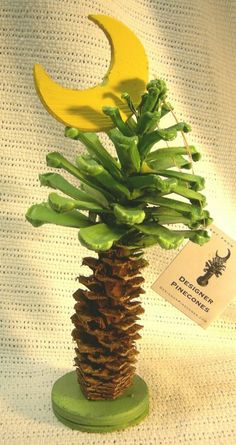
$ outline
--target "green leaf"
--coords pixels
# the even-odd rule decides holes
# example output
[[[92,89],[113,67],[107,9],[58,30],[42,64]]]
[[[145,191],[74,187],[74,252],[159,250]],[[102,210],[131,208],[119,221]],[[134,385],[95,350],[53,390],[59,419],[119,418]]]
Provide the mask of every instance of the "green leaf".
[[[80,140],[84,145],[87,149],[90,155],[92,156],[104,166],[114,177],[118,179],[122,177],[120,170],[119,164],[109,153],[104,147],[100,141],[98,136],[94,133],[84,133],[76,129],[67,127],[65,131],[65,135],[73,139]]]
[[[178,248],[180,244],[184,241],[184,236],[177,232],[174,232],[154,222],[149,222],[135,226],[136,228],[137,229],[144,233],[144,234],[153,236],[157,238],[157,241],[160,246],[165,249],[173,249]]]
[[[37,204],[30,207],[25,215],[27,220],[35,227],[38,227],[46,223],[50,223],[63,226],[79,228],[84,227],[91,225],[91,221],[84,215],[78,211],[74,210],[65,214],[60,214],[51,209],[48,203],[40,203],[42,204]]]
[[[75,187],[59,174],[55,173],[44,173],[46,174],[41,174],[40,173],[39,178],[41,185],[50,187],[59,190],[72,198],[87,201],[93,201],[93,200],[89,195],[89,194]]]
[[[110,227],[104,223],[100,223],[87,228],[85,228],[80,230],[79,235],[79,239],[82,245],[86,247],[91,250],[98,251],[104,251],[110,249],[115,241],[118,241],[128,230],[120,227]]]
[[[76,209],[91,211],[99,213],[106,213],[108,210],[105,209],[94,202],[89,202],[70,199],[71,198],[66,198],[61,196],[56,193],[50,193],[48,199],[50,207],[54,210],[61,213],[67,212]]]
[[[125,136],[117,129],[113,129],[107,132],[109,137],[112,141],[116,149],[117,154],[123,171],[128,174],[135,173],[140,171],[140,159],[139,152],[137,146],[138,138],[137,136],[129,137]]]
[[[106,189],[114,193],[116,196],[129,198],[130,194],[129,189],[116,180],[106,171],[102,165],[97,163],[94,159],[90,159],[83,155],[76,158],[76,163],[81,171],[88,179],[93,178]]]
[[[115,218],[116,216],[118,222],[124,224],[138,224],[142,223],[145,218],[145,212],[142,210],[138,208],[134,208],[124,207],[118,204],[114,204],[114,210]]]

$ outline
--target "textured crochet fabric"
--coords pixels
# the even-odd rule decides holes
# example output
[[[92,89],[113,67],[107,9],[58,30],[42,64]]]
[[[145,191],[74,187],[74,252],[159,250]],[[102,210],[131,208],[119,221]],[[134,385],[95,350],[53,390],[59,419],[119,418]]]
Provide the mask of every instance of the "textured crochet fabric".
[[[150,389],[151,409],[149,417],[138,426],[116,433],[90,435],[68,429],[57,421],[51,410],[50,394],[53,382],[64,373],[73,369],[74,345],[71,338],[73,305],[72,293],[77,289],[76,276],[85,271],[81,264],[82,257],[88,253],[78,242],[76,230],[47,225],[36,229],[25,222],[24,214],[31,204],[45,200],[48,190],[39,186],[38,173],[47,171],[45,157],[48,151],[61,151],[72,160],[82,146],[64,137],[64,127],[50,117],[39,101],[33,84],[32,67],[35,62],[41,63],[55,80],[66,86],[80,89],[95,85],[101,81],[109,65],[110,53],[108,41],[102,31],[86,18],[89,13],[102,13],[114,16],[130,27],[141,40],[146,49],[150,65],[150,78],[157,76],[166,80],[170,91],[169,97],[179,119],[191,123],[193,130],[189,138],[190,142],[196,144],[203,154],[202,160],[195,168],[195,172],[206,177],[208,206],[218,226],[235,238],[235,169],[236,165],[234,141],[236,112],[235,81],[235,15],[236,5],[234,0],[97,0],[2,0],[0,33],[2,47],[0,69],[2,135],[1,166],[2,213],[1,309],[1,444],[65,444],[146,445],[233,444],[235,437],[235,331],[236,310],[232,302],[221,316],[207,331],[203,330],[152,291],[149,287],[177,253],[151,248],[146,254],[151,266],[145,270],[147,292],[142,298],[144,309],[142,339],[139,343],[138,373],[145,379]]]

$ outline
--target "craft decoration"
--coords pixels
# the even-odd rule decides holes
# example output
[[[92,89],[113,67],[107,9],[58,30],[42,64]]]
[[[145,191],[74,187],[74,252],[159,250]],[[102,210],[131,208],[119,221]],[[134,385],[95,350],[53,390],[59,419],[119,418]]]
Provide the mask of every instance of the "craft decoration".
[[[157,244],[164,249],[177,249],[186,238],[200,245],[208,241],[209,237],[206,227],[213,221],[205,208],[206,200],[202,192],[205,179],[187,171],[201,158],[198,149],[187,143],[186,135],[191,129],[189,124],[177,121],[173,108],[167,101],[167,88],[164,80],[151,80],[144,89],[147,73],[146,56],[141,44],[129,29],[113,18],[99,15],[91,18],[109,33],[113,50],[113,67],[105,84],[85,91],[70,91],[58,86],[47,76],[42,68],[37,65],[34,72],[37,91],[46,108],[58,119],[67,124],[65,136],[83,144],[87,152],[76,157],[75,163],[70,162],[62,153],[52,152],[47,155],[47,163],[49,167],[66,171],[78,180],[78,186],[73,185],[60,174],[52,171],[39,175],[40,183],[55,190],[49,194],[48,201],[31,206],[26,214],[27,220],[35,227],[51,223],[79,229],[79,241],[90,250],[97,252],[97,257],[85,257],[82,262],[92,270],[89,276],[79,275],[79,282],[84,286],[75,292],[75,312],[71,319],[74,325],[72,335],[77,345],[75,362],[78,386],[74,372],[65,375],[55,383],[52,392],[52,402],[54,411],[59,420],[71,427],[84,431],[108,431],[125,428],[142,420],[148,414],[148,390],[144,381],[134,373],[138,353],[136,342],[140,337],[140,315],[144,312],[138,296],[144,293],[141,271],[148,263],[143,257],[143,249]],[[116,149],[116,156],[112,156],[100,140],[95,131],[105,131]],[[161,120],[168,112],[174,116],[175,123],[166,129],[161,126]],[[180,131],[184,141],[184,146],[169,146],[168,141],[174,140]],[[130,61],[131,46],[139,63]],[[81,112],[71,113],[71,108],[79,106]],[[87,103],[91,113],[83,112]]]

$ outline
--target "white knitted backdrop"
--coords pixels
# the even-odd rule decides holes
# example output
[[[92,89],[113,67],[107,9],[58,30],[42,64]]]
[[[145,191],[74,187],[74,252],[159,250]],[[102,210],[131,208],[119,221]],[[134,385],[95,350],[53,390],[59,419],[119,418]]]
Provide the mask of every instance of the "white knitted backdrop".
[[[77,289],[76,276],[87,271],[81,264],[82,257],[89,252],[79,245],[76,230],[47,225],[37,229],[26,222],[24,216],[28,206],[47,199],[48,189],[39,186],[38,173],[48,171],[44,157],[50,151],[62,151],[71,161],[82,146],[64,137],[64,127],[50,116],[40,103],[33,84],[32,69],[34,62],[42,63],[55,80],[66,86],[80,89],[96,85],[102,80],[110,61],[110,49],[106,37],[98,27],[86,18],[89,13],[101,13],[110,15],[122,21],[136,33],[146,49],[150,66],[150,79],[157,76],[166,80],[169,88],[169,99],[174,105],[178,118],[191,124],[193,130],[189,138],[202,152],[202,159],[195,167],[195,172],[205,176],[208,206],[217,224],[235,239],[235,220],[236,160],[234,142],[236,113],[235,80],[235,0],[115,0],[111,1],[75,0],[1,0],[1,50],[0,76],[2,133],[1,142],[2,237],[1,288],[1,417],[2,429],[0,443],[8,445],[23,444],[52,444],[159,445],[220,444],[229,445],[235,443],[235,332],[236,310],[232,302],[221,316],[207,331],[203,330],[152,291],[149,287],[177,253],[154,248],[146,251],[150,265],[146,270],[146,293],[142,298],[144,309],[142,339],[139,343],[138,373],[145,379],[149,387],[151,400],[150,415],[140,425],[117,433],[91,434],[73,431],[59,423],[52,413],[50,400],[51,386],[57,378],[73,368],[74,346],[71,338],[73,306],[72,293]]]

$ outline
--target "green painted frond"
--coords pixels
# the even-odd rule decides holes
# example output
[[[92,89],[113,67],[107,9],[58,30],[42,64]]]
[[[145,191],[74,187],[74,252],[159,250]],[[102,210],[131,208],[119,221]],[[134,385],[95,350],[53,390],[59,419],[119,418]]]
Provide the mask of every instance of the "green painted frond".
[[[201,219],[203,216],[203,211],[202,207],[198,205],[194,205],[173,199],[155,195],[154,194],[150,195],[143,196],[142,199],[143,201],[150,204],[158,205],[172,209],[182,212],[186,213],[190,213],[193,219],[193,220],[198,221],[200,217]]]
[[[138,146],[139,152],[142,160],[144,160],[155,144],[161,140],[170,141],[174,140],[177,136],[177,130],[175,129],[169,129],[171,130],[164,129],[160,129],[154,131],[150,133],[145,134],[140,140]]]
[[[104,195],[104,193],[102,193],[96,188],[89,186],[88,184],[82,183],[81,186],[82,191],[87,195],[89,196],[91,201],[94,201],[100,204],[102,207],[107,208],[109,207],[109,203],[107,199]],[[114,200],[111,194],[110,197],[108,195],[108,199],[110,200],[111,204]]]
[[[185,122],[180,122],[176,124],[169,127],[165,129],[168,132],[174,130],[179,131],[183,131],[181,132],[187,133],[191,131],[191,126]]]
[[[172,110],[173,110],[173,108],[171,104],[167,102],[163,102],[161,109],[161,118],[165,116],[167,114]]]
[[[167,88],[164,80],[156,79],[148,83],[139,105],[134,104],[128,93],[122,95],[132,113],[126,121],[122,118],[120,110],[115,107],[104,107],[103,112],[112,120],[114,127],[107,134],[116,151],[116,157],[112,156],[95,133],[84,133],[75,128],[65,128],[65,136],[82,143],[87,151],[71,162],[58,152],[49,153],[46,158],[48,166],[57,169],[62,169],[75,177],[78,181],[78,186],[72,184],[60,174],[51,172],[39,175],[40,183],[65,194],[61,196],[55,192],[49,193],[48,202],[31,206],[26,215],[27,220],[36,227],[48,223],[80,228],[79,241],[90,250],[101,251],[110,249],[113,244],[126,246],[130,249],[141,249],[157,244],[166,249],[177,248],[186,238],[200,245],[208,241],[209,236],[205,228],[211,224],[212,220],[208,211],[204,209],[207,200],[201,192],[205,186],[204,178],[186,170],[192,169],[192,163],[200,159],[200,154],[194,145],[189,145],[184,134],[192,130],[190,125],[184,122],[177,122],[172,105],[167,102]],[[174,124],[164,129],[160,119],[168,113],[173,114]],[[183,146],[169,146],[168,141],[173,141],[179,133],[183,136]],[[174,230],[166,226],[183,225],[184,230]],[[166,141],[167,146],[163,148],[163,142],[157,145],[160,141]],[[86,212],[86,216],[78,210]]]
[[[140,170],[140,166],[141,162],[139,152],[137,146],[138,140],[138,136],[133,136],[129,137],[125,136],[116,128],[115,128],[107,132],[109,137],[112,141],[116,149],[117,154],[124,174],[129,175],[133,173],[138,173]]]
[[[190,145],[187,147],[172,147],[158,148],[157,150],[151,151],[148,155],[146,159],[146,161],[158,161],[165,156],[169,156],[170,154],[173,156],[180,155],[185,156],[189,156],[189,152],[194,162],[195,161],[199,161],[201,159],[201,155],[194,145]]]
[[[132,100],[132,99],[128,93],[127,92],[123,92],[120,98],[125,100],[129,108],[133,115],[137,118],[138,114],[138,111]],[[134,125],[134,121],[135,122],[132,116],[131,117],[130,116],[126,122],[129,126],[130,122],[130,118],[132,123],[131,125],[131,128],[135,129],[136,127],[136,125]]]
[[[65,136],[76,140],[80,140],[84,145],[88,151],[90,155],[98,161],[108,170],[110,174],[116,178],[121,178],[120,168],[118,163],[110,154],[105,148],[100,141],[98,136],[94,133],[84,133],[76,129],[67,127],[65,131]]]
[[[39,178],[41,185],[50,187],[59,190],[72,198],[87,201],[93,201],[89,194],[77,188],[68,182],[64,177],[59,174],[55,173],[44,173],[46,174],[41,174],[40,173]]]
[[[161,207],[149,207],[144,210],[148,218],[152,218],[161,224],[183,224],[191,228],[197,228],[202,225],[206,227],[212,223],[212,219],[207,211],[203,211],[201,215],[193,215],[192,213],[181,210],[179,211],[173,208],[160,206]]]
[[[115,196],[129,198],[130,194],[129,189],[118,181],[111,175],[106,171],[102,165],[97,163],[94,159],[89,158],[84,155],[76,157],[76,163],[79,169],[85,177],[89,179],[92,178],[96,180],[103,188],[115,194]]]
[[[164,81],[159,79],[157,79],[150,81],[147,85],[147,89],[148,93],[145,93],[142,97],[142,99],[139,107],[138,107],[140,114],[141,115],[148,111],[152,111],[151,112],[155,111],[159,109],[161,104],[165,101],[167,89]]]
[[[132,129],[124,122],[121,116],[119,109],[114,107],[109,107],[107,106],[102,109],[104,113],[105,114],[110,117],[115,127],[116,127],[121,131],[123,135],[127,136],[131,136],[135,134],[134,133]]]
[[[79,235],[79,239],[82,245],[86,247],[91,250],[100,251],[104,251],[110,249],[115,241],[118,241],[121,237],[127,233],[127,229],[119,227],[109,227],[107,224],[101,223],[80,230]]]
[[[184,186],[180,185],[174,185],[172,189],[173,193],[180,195],[188,199],[192,202],[192,201],[201,203],[202,207],[206,205],[206,197],[202,194]]]
[[[208,232],[205,230],[204,230],[198,229],[200,230],[178,231],[174,231],[174,233],[178,235],[179,234],[181,233],[184,237],[185,238],[186,238],[197,244],[202,245],[204,244],[210,240],[210,236]]]
[[[213,223],[213,217],[212,219],[209,213],[209,211],[205,210],[204,209],[202,217],[200,221],[201,224],[205,227],[207,227]]]
[[[146,222],[148,223],[141,224],[135,227],[139,230],[146,235],[150,235],[155,238],[156,236],[156,241],[162,248],[167,249],[175,249],[179,247],[182,243],[184,240],[184,235],[181,234],[181,232],[174,232],[164,227],[157,223],[153,222]]]
[[[180,147],[170,147],[160,148],[149,153],[146,159],[146,161],[158,161],[166,156],[173,155],[171,156],[182,155],[189,156],[189,152],[194,162],[195,161],[199,161],[201,157],[201,155],[197,150],[195,146],[191,145],[187,146],[189,147],[184,146]]]
[[[152,112],[148,111],[141,115],[141,116],[137,123],[136,132],[139,136],[141,136],[150,131],[152,131],[155,129],[159,122],[161,117],[161,112],[159,111]]]
[[[133,188],[134,189],[142,190],[143,189],[152,189],[160,191],[162,193],[171,193],[173,189],[177,186],[178,183],[176,179],[174,178],[169,179],[165,180],[161,179],[158,175],[152,174],[148,174],[150,175],[140,175],[129,177],[127,180],[128,186]]]
[[[105,207],[100,206],[95,202],[87,201],[89,202],[83,201],[75,200],[68,198],[63,197],[59,195],[56,193],[50,193],[48,199],[49,204],[51,208],[57,212],[61,213],[65,213],[73,210],[76,209],[99,213],[105,213],[110,211],[103,208]]]
[[[170,141],[175,139],[178,131],[188,132],[191,131],[191,127],[187,124],[183,122],[182,122],[165,129],[159,129],[146,134],[141,138],[138,146],[141,158],[145,159],[151,150],[154,145],[155,144],[161,140]]]
[[[142,223],[145,218],[145,213],[142,209],[136,208],[134,208],[124,207],[118,204],[114,204],[114,214],[116,218],[118,223],[123,224],[130,224],[130,225]]]
[[[176,179],[184,182],[192,188],[193,190],[198,191],[203,190],[205,186],[205,180],[203,177],[191,174],[176,171],[170,170],[165,170],[157,172],[160,176],[176,178]]]
[[[65,214],[60,214],[56,212],[50,207],[48,203],[42,203],[40,204],[36,204],[30,207],[25,215],[28,222],[30,222],[34,227],[38,227],[48,223],[53,224],[69,227],[80,228],[89,226],[93,223],[88,218],[77,210],[71,211]]]
[[[95,177],[98,176],[104,171],[104,167],[89,155],[81,155],[76,157],[76,164],[79,169],[79,171],[83,173],[85,175],[91,175]]]
[[[158,160],[149,161],[149,160],[144,161],[141,168],[141,172],[144,173],[158,173],[163,170],[175,167],[180,168],[187,169],[191,169],[192,165],[191,161],[188,157],[187,160],[184,156],[180,155],[174,155],[170,152],[168,155],[164,154],[160,156]]]
[[[61,154],[57,152],[51,152],[46,156],[47,164],[48,166],[56,168],[61,168],[68,172],[74,176],[81,181],[81,183],[87,184],[87,185],[97,189],[103,194],[109,202],[113,201],[113,197],[108,191],[103,189],[97,181],[91,176],[86,176],[80,172],[78,168],[69,161]]]
[[[46,157],[47,165],[51,167],[63,169],[65,170],[74,176],[82,182],[87,182],[86,178],[81,173],[76,166],[75,166],[62,155],[61,153],[57,152],[50,152]]]
[[[148,207],[145,211],[147,215],[147,217],[152,218],[157,222],[162,225],[162,224],[166,225],[167,224],[183,224],[189,227],[196,224],[196,223],[192,221],[191,214],[189,214],[181,212],[176,211],[176,210],[164,207]]]

